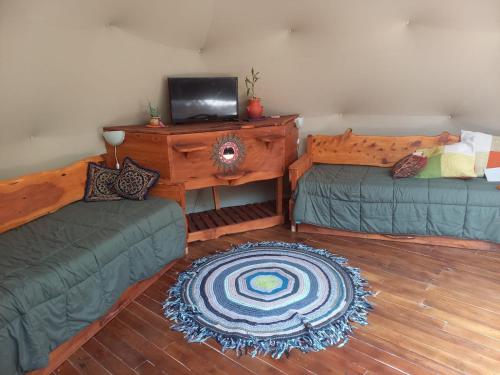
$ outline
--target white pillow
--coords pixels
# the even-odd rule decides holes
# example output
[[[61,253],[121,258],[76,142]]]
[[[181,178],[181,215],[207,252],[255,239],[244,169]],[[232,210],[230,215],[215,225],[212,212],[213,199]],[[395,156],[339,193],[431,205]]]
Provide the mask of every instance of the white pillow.
[[[487,166],[490,151],[491,151],[493,139],[493,136],[491,135],[479,132],[467,131],[461,130],[461,141],[472,143],[474,146],[476,156],[475,167],[475,172],[477,177],[484,177],[485,173],[484,171]]]

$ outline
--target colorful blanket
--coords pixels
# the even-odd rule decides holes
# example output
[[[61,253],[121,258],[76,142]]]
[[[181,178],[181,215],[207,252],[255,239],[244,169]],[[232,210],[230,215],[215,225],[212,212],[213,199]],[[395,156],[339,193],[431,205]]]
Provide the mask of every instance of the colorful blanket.
[[[496,168],[500,167],[500,136],[495,136],[479,132],[465,131],[461,131],[461,140],[473,143],[475,150],[475,154],[476,158],[475,163],[475,171],[477,177],[484,177],[484,170],[487,168]]]

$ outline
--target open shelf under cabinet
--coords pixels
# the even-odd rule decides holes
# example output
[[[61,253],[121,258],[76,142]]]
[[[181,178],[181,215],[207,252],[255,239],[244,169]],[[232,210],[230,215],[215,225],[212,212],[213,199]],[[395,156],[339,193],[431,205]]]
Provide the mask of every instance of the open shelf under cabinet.
[[[188,242],[217,238],[225,234],[236,233],[251,230],[267,228],[284,223],[284,218],[282,214],[278,214],[275,201],[250,204],[238,206],[220,208],[202,212],[193,213],[187,214],[188,228]]]

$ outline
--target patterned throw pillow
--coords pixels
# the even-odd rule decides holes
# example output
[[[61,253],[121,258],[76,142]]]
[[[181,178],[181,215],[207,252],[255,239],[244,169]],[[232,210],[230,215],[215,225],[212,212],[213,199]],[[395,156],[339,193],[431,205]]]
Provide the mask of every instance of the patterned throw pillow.
[[[114,187],[116,191],[121,197],[134,200],[144,200],[150,188],[156,183],[159,178],[159,173],[156,171],[147,169],[140,166],[131,159],[127,157],[124,161],[122,169],[114,184]]]
[[[475,148],[476,156],[475,168],[477,177],[484,177],[484,172],[485,168],[496,168],[500,167],[500,137],[479,132],[465,131],[461,131],[461,140],[473,143]]]
[[[114,184],[119,174],[119,170],[107,168],[95,163],[89,163],[88,165],[86,186],[83,200],[87,202],[120,200],[121,198],[116,192],[114,188]]]
[[[464,178],[477,177],[474,169],[475,163],[475,156],[474,145],[469,142],[463,141],[454,144],[428,149],[418,150],[417,152],[421,153],[428,158],[426,167],[415,176],[417,178],[439,178],[443,177],[454,178]]]
[[[415,153],[407,156],[402,159],[393,166],[392,170],[392,174],[393,178],[406,178],[413,177],[424,168],[427,164],[427,157],[420,154]]]

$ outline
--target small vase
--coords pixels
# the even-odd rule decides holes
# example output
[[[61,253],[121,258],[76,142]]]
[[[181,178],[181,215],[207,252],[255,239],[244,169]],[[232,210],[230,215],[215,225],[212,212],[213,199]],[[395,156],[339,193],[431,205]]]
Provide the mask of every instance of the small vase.
[[[151,117],[150,120],[149,124],[146,126],[150,127],[154,127],[154,128],[158,127],[162,127],[160,117]]]
[[[246,108],[248,117],[250,119],[257,119],[262,118],[264,109],[265,108],[261,105],[260,98],[253,98],[248,100],[248,104]]]

